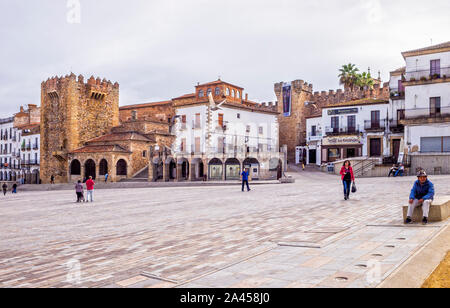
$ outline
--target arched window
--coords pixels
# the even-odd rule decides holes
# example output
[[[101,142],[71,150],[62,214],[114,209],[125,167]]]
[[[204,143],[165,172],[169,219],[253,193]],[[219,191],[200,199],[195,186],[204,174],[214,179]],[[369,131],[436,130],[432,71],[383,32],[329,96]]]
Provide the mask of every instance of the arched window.
[[[122,159],[118,161],[116,167],[118,177],[119,176],[127,176],[127,164],[125,160]]]
[[[237,98],[240,99],[241,98],[241,94],[240,91],[237,91]]]
[[[218,96],[220,95],[220,88],[218,87],[216,87],[215,91],[215,95]]]
[[[226,95],[229,96],[230,96],[230,90],[228,87],[226,90]]]
[[[205,97],[204,96],[204,92],[205,91],[201,90],[199,92],[199,96],[198,94],[199,98]]]
[[[235,97],[236,97],[236,91],[234,90],[232,90],[232,96]]]
[[[81,165],[79,161],[75,159],[75,160],[72,161],[70,168],[70,174],[73,175],[81,175]]]
[[[207,92],[207,96],[208,96],[212,93],[212,89],[208,89]]]

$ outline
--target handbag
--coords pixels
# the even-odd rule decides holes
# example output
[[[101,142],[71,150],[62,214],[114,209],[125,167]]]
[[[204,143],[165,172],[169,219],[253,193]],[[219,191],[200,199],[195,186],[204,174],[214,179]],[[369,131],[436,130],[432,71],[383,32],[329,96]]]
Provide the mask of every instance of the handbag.
[[[353,182],[352,189],[352,193],[356,193],[357,192],[357,188],[355,182]]]

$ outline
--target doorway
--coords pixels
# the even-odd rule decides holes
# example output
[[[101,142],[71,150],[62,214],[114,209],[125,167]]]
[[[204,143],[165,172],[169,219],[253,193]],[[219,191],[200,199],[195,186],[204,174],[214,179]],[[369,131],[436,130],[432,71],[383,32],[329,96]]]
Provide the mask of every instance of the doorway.
[[[393,156],[395,160],[395,162],[397,162],[399,157],[400,152],[400,148],[401,140],[399,139],[394,139],[393,142]]]
[[[315,164],[317,163],[317,159],[316,150],[309,150],[309,164]]]
[[[370,139],[370,157],[380,157],[381,155],[381,139],[377,138],[375,139]]]
[[[354,148],[347,148],[346,153],[346,157],[348,158],[352,158],[356,157],[356,149]]]

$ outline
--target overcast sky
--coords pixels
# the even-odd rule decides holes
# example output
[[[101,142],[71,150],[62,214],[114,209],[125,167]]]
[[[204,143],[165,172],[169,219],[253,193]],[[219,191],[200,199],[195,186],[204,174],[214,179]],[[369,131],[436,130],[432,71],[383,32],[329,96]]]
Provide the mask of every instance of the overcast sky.
[[[364,71],[370,66],[374,76],[380,70],[385,81],[389,78],[389,72],[403,65],[402,51],[419,48],[434,44],[450,41],[450,0],[419,1],[413,0],[232,0],[223,1],[209,0],[80,0],[80,24],[71,4],[74,0],[0,0],[0,117],[12,116],[22,104],[40,104],[40,83],[49,77],[71,73],[98,76],[120,83],[120,104],[124,105],[169,99],[194,91],[195,84],[217,80],[219,75],[223,80],[244,87],[250,99],[261,102],[275,100],[273,86],[275,82],[301,79],[314,84],[314,92],[339,88],[337,74],[341,65],[352,62]]]

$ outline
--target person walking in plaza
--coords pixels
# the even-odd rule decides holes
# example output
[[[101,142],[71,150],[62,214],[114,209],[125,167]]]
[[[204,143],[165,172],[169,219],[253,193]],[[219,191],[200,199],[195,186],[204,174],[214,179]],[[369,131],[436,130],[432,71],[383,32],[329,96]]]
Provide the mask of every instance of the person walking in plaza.
[[[245,168],[241,175],[242,177],[242,192],[244,192],[245,184],[248,192],[251,191],[249,184],[249,169],[247,168]]]
[[[344,189],[344,199],[349,201],[350,197],[350,196],[352,181],[354,184],[355,180],[354,173],[353,174],[353,169],[351,166],[351,162],[347,160],[347,161],[344,162],[344,164],[341,169],[340,174],[342,178]]]
[[[434,186],[432,182],[428,180],[427,173],[423,170],[418,173],[418,180],[414,184],[410,194],[408,212],[405,224],[411,224],[414,211],[416,207],[422,206],[423,212],[423,218],[422,222],[424,225],[428,224],[428,220],[430,208],[435,194]]]
[[[51,183],[52,185],[56,183],[54,181],[55,179],[55,178],[53,174],[51,176]]]
[[[93,199],[93,195],[95,183],[92,178],[92,176],[90,176],[88,180],[86,182],[87,194],[87,198],[86,202],[94,202]]]
[[[83,185],[80,179],[77,184],[76,183],[75,187],[77,198],[77,203],[83,202],[85,201],[84,196],[84,190]]]
[[[12,187],[12,192],[13,194],[17,194],[17,187],[18,187],[16,183],[14,183]]]
[[[108,172],[106,172],[105,177],[105,183],[107,183],[109,175]]]
[[[4,195],[5,196],[7,192],[8,187],[6,183],[5,182],[2,186],[3,191]]]

